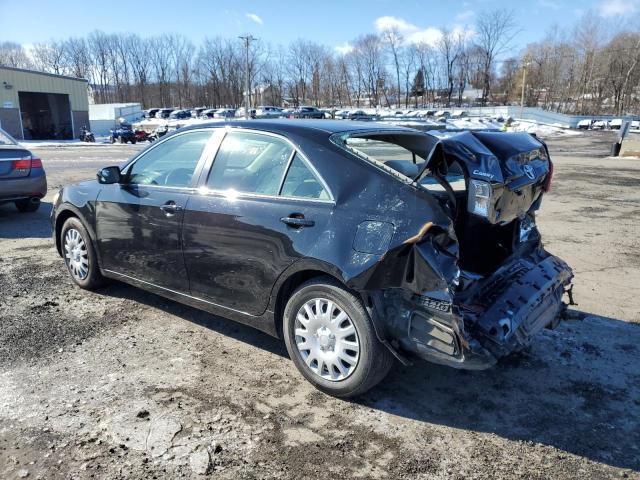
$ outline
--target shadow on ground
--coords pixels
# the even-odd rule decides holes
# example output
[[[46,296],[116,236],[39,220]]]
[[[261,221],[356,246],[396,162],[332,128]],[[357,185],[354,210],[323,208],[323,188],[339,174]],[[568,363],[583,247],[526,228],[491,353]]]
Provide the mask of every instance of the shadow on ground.
[[[36,212],[22,213],[17,210],[13,203],[3,204],[0,205],[0,238],[9,239],[48,238],[52,235],[49,220],[52,204],[48,202],[42,202],[40,207]]]
[[[557,331],[546,331],[537,337],[532,347],[523,353],[505,359],[492,369],[478,372],[464,371],[435,365],[418,363],[410,367],[397,366],[381,385],[354,402],[370,408],[421,422],[480,432],[489,432],[508,439],[552,446],[570,453],[621,468],[640,469],[640,371],[636,365],[640,350],[640,325],[575,311],[573,317],[585,319],[564,322]],[[216,332],[284,357],[288,355],[282,342],[252,328],[162,298],[136,288],[115,283],[100,292],[106,295],[125,298],[157,308]]]

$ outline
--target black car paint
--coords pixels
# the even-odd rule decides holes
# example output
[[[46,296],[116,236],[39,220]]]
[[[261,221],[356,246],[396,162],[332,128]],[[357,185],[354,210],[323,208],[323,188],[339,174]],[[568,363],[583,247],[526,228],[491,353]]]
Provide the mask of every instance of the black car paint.
[[[476,291],[456,291],[465,274],[458,267],[459,255],[453,221],[431,193],[347,152],[330,140],[331,135],[344,131],[359,132],[382,130],[392,133],[416,132],[398,127],[328,121],[263,121],[259,120],[185,127],[178,132],[202,128],[222,129],[243,128],[267,132],[285,137],[301,152],[328,186],[333,200],[323,202],[239,194],[238,198],[230,199],[220,192],[201,191],[213,156],[199,166],[192,185],[181,192],[117,184],[103,185],[93,181],[63,188],[52,212],[56,244],[60,252],[59,234],[63,221],[70,213],[81,217],[93,241],[103,273],[197,307],[245,323],[277,336],[286,288],[296,279],[322,273],[335,277],[361,297],[372,318],[379,337],[403,361],[407,353],[458,368],[484,368],[494,363],[504,352],[526,343],[541,326],[524,313],[533,309],[528,303],[512,315],[514,320],[499,339],[492,331],[506,312],[481,303],[487,291],[508,306],[519,294],[517,265],[528,262],[528,283],[543,288],[544,294],[535,296],[538,305],[546,305],[546,323],[553,323],[563,305],[559,299],[571,278],[571,269],[543,249],[536,228],[496,273],[477,283]],[[158,206],[169,201],[185,203],[182,214],[167,220]],[[292,228],[280,220],[295,213],[315,221],[313,227]],[[543,261],[557,266],[556,275],[549,279],[550,270],[538,267]],[[444,150],[455,148],[455,139],[443,140]],[[125,205],[134,197],[138,206]],[[502,285],[499,291],[490,287],[496,283]],[[159,233],[149,227],[158,225]]]

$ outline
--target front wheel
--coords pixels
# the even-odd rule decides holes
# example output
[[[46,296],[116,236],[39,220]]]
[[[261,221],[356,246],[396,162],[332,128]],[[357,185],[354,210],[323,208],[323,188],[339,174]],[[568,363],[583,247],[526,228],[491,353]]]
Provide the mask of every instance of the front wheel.
[[[286,346],[290,357],[303,376],[322,392],[338,397],[352,397],[362,394],[376,385],[386,376],[393,364],[393,355],[377,338],[371,319],[358,298],[329,277],[312,280],[304,284],[293,293],[285,308],[283,328]]]
[[[81,288],[91,290],[95,289],[103,285],[104,279],[99,269],[96,255],[93,245],[86,229],[79,219],[75,217],[70,217],[63,225],[60,238],[64,260],[73,281]]]

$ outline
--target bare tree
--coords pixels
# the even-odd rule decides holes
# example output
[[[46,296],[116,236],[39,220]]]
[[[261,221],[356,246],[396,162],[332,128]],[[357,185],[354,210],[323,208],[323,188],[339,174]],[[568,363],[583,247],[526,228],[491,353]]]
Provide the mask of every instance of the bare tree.
[[[400,59],[403,41],[404,40],[397,28],[391,28],[381,33],[382,38],[390,53],[395,69],[397,90],[396,91],[396,104],[400,104],[401,93],[400,70]]]
[[[34,61],[36,68],[45,71],[56,74],[63,74],[67,73],[65,66],[65,50],[63,42],[56,41],[52,41],[45,43],[39,43],[34,45],[33,52]]]
[[[493,78],[493,70],[498,56],[503,53],[516,34],[516,26],[513,12],[506,10],[492,10],[494,11],[484,12],[479,15],[476,25],[477,32],[476,39],[477,46],[482,56],[482,85],[483,95],[482,100],[483,106],[487,101],[491,93],[491,86]]]
[[[6,42],[0,42],[0,65],[18,68],[32,68],[33,66],[32,62],[23,46],[14,42],[4,41]]]

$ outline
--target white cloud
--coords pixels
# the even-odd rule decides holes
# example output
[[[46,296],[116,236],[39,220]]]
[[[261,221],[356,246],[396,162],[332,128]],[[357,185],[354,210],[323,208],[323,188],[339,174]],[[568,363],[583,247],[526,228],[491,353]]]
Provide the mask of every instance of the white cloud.
[[[260,25],[263,25],[264,23],[263,19],[256,14],[254,13],[246,13],[246,17],[253,21],[254,22]]]
[[[339,54],[344,55],[349,53],[353,51],[354,47],[350,43],[346,42],[344,42],[344,43],[335,47],[335,49]]]
[[[423,30],[418,30],[406,36],[406,41],[410,43],[422,43],[430,45],[434,45],[441,39],[442,35],[442,31],[436,28],[430,27]]]
[[[603,0],[599,8],[601,16],[607,18],[634,13],[638,8],[640,4],[640,0]]]
[[[374,24],[376,29],[380,32],[394,30],[403,36],[406,43],[426,43],[430,45],[436,44],[442,36],[441,30],[433,27],[422,29],[415,25],[401,18],[390,16],[383,16],[375,20]]]
[[[456,15],[456,20],[457,20],[462,22],[470,20],[475,14],[475,12],[474,11],[470,9],[466,9]]]

